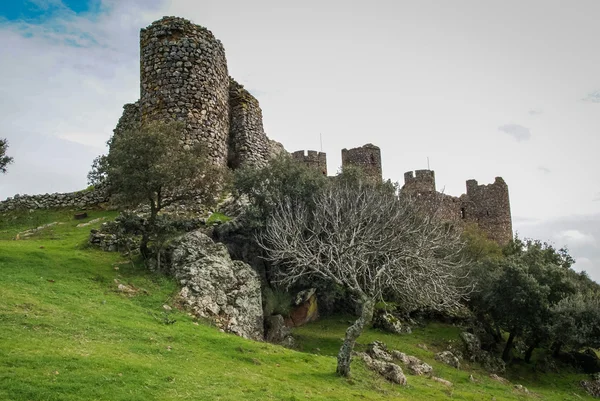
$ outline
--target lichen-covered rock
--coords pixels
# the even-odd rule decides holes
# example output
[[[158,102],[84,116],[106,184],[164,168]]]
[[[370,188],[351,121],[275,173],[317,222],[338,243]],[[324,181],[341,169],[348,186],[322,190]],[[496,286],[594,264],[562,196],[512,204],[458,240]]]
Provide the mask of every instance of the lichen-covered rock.
[[[287,347],[292,347],[294,344],[294,340],[291,334],[291,330],[286,326],[283,316],[279,315],[269,316],[265,318],[265,323],[266,329],[265,340],[271,343],[283,345]]]
[[[442,351],[444,352],[437,353],[434,357],[436,360],[458,369],[460,369],[460,362],[459,360],[452,352],[448,351]]]
[[[393,358],[398,360],[404,364],[413,375],[428,375],[432,373],[433,367],[430,365],[413,356],[408,355],[399,351],[393,350],[391,354]]]
[[[483,368],[489,372],[496,373],[504,373],[506,370],[506,364],[501,358],[497,357],[486,351],[481,351],[478,357],[477,356],[477,361],[481,364]]]
[[[368,367],[373,370],[377,372],[387,380],[400,385],[404,386],[407,384],[407,380],[401,368],[397,365],[390,362],[374,359],[366,353],[361,353],[360,355],[363,360]]]
[[[387,346],[383,343],[378,341],[374,341],[368,345],[367,349],[367,353],[371,358],[375,359],[390,362],[394,360],[392,356],[387,350]]]
[[[410,326],[404,324],[396,317],[390,313],[383,311],[374,318],[373,325],[374,327],[379,328],[385,331],[396,334],[401,334],[406,333],[408,334],[412,332]]]
[[[481,351],[481,343],[478,337],[472,333],[466,332],[461,332],[460,337],[463,342],[467,356],[471,361],[475,361],[477,357]]]
[[[190,308],[195,315],[211,319],[222,329],[246,338],[263,340],[263,316],[260,281],[256,272],[244,262],[232,260],[224,244],[215,243],[201,231],[194,231],[184,235],[171,244],[167,253],[168,257],[169,272],[177,279],[182,288],[179,295],[183,304]]]
[[[600,398],[600,374],[595,374],[597,375],[592,376],[591,380],[580,381],[580,385],[592,396],[598,398]]]

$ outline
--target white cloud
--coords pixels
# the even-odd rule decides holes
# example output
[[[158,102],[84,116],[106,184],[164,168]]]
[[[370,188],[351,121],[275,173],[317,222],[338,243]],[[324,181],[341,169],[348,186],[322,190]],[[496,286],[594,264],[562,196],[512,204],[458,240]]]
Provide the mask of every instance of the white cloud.
[[[0,136],[8,138],[11,145],[9,152],[15,161],[0,188],[0,197],[21,193],[79,190],[86,185],[86,175],[94,156],[105,152],[105,143],[110,136],[122,112],[123,104],[136,101],[139,96],[139,29],[158,17],[148,13],[148,3],[129,1],[103,1],[98,13],[76,14],[61,5],[60,1],[36,0],[32,6],[43,8],[57,7],[43,22],[5,21],[0,22],[0,53],[8,55],[0,65],[0,96],[3,100],[3,106],[0,110]],[[40,178],[48,173],[44,163],[28,164],[29,156],[40,151],[26,138],[38,138],[38,142],[51,142],[53,154],[41,153],[42,160],[51,163],[55,181]],[[63,153],[68,148],[77,149],[78,155]],[[74,142],[85,147],[69,147],[66,142]],[[34,186],[35,177],[40,177]],[[156,1],[151,4],[156,8]]]
[[[560,232],[555,235],[556,240],[560,242],[565,242],[575,247],[583,246],[588,245],[596,245],[596,240],[594,236],[590,234],[587,234],[575,229],[569,229]]]
[[[499,130],[513,137],[518,141],[525,141],[531,138],[531,134],[529,128],[516,124],[512,123],[504,125],[498,127]]]
[[[594,103],[600,103],[600,90],[596,90],[596,91],[590,93],[582,100]]]

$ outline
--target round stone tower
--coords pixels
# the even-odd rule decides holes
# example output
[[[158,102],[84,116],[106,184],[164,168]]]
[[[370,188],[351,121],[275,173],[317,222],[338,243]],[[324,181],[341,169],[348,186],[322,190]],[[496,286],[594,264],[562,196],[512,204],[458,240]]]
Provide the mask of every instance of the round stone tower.
[[[140,31],[140,70],[141,90],[140,107],[141,121],[162,120],[176,120],[185,122],[185,132],[181,139],[182,146],[192,146],[198,143],[205,147],[209,156],[215,164],[226,166],[228,152],[229,118],[229,107],[228,103],[229,81],[225,52],[222,44],[209,30],[178,17],[164,17]]]

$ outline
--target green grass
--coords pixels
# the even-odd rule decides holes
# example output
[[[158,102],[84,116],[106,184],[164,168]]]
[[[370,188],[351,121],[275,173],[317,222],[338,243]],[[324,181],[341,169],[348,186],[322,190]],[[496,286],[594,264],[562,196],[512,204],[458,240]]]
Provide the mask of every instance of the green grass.
[[[345,379],[335,376],[335,356],[350,318],[340,317],[319,321],[295,330],[300,350],[294,351],[225,334],[209,324],[197,321],[184,312],[175,310],[171,315],[176,324],[163,324],[163,304],[173,305],[177,287],[171,279],[151,273],[113,253],[105,253],[88,247],[86,243],[90,229],[99,227],[101,223],[77,228],[77,224],[99,218],[114,219],[115,212],[88,211],[89,219],[76,221],[72,211],[23,212],[0,215],[0,400],[380,400],[513,400],[528,399],[559,400],[588,399],[576,384],[585,376],[572,373],[536,375],[527,367],[520,367],[508,378],[529,388],[534,394],[522,395],[512,388],[492,381],[476,367],[467,365],[461,372],[433,361],[434,351],[441,349],[451,340],[455,341],[460,330],[452,326],[433,324],[415,330],[414,334],[398,336],[369,329],[359,340],[359,350],[374,339],[383,340],[390,347],[420,357],[434,366],[436,374],[454,383],[451,389],[422,377],[408,376],[409,385],[405,388],[388,383],[369,371],[358,361],[353,364],[353,378]],[[46,228],[23,240],[13,240],[18,233],[52,222],[64,223]],[[118,292],[115,280],[140,288],[138,295],[130,297]],[[470,373],[479,379],[479,384],[468,381]],[[421,343],[427,344],[428,351],[416,346]]]

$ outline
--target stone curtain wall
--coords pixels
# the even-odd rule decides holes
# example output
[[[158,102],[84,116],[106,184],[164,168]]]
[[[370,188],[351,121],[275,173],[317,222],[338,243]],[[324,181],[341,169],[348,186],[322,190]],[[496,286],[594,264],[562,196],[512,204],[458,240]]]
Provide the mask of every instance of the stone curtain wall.
[[[493,184],[479,186],[476,180],[467,180],[467,192],[458,198],[435,191],[435,173],[431,170],[419,170],[415,172],[410,171],[404,174],[405,183],[401,190],[402,194],[414,197],[422,208],[429,213],[437,213],[436,216],[445,221],[463,224],[474,223],[491,239],[500,244],[507,244],[512,238],[512,226],[508,187],[501,177],[496,177]]]
[[[312,150],[308,150],[306,153],[303,149],[292,153],[292,158],[304,164],[310,168],[315,169],[322,173],[323,175],[327,175],[327,162],[326,153]]]
[[[228,152],[229,118],[229,79],[224,48],[222,44],[209,30],[184,19],[175,17],[166,17],[141,30],[140,39],[141,122],[152,120],[177,120],[185,122],[185,133],[182,142],[184,146],[192,146],[199,142],[206,147],[215,164],[226,166]]]
[[[380,148],[372,144],[367,144],[361,147],[350,149],[342,149],[342,168],[349,166],[359,167],[365,172],[367,176],[380,181],[382,180],[381,153]]]
[[[259,166],[260,167],[266,165],[270,157],[270,143],[264,131],[263,125],[262,114],[258,100],[253,96],[230,76],[229,81],[229,107],[230,123],[228,167],[235,169],[247,165]]]
[[[109,202],[110,198],[105,189],[100,188],[94,190],[65,193],[60,193],[33,195],[16,195],[12,198],[8,198],[0,203],[0,212],[4,212],[12,210],[25,209],[39,209],[62,208],[83,208],[96,206],[100,204]]]

